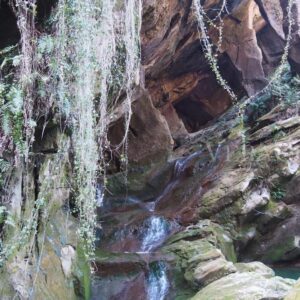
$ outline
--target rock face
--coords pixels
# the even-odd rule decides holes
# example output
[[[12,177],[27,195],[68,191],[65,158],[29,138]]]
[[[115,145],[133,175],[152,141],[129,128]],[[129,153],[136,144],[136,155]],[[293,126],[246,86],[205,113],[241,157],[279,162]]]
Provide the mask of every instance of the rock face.
[[[204,36],[200,31],[192,0],[144,0],[143,5],[141,82],[145,84],[133,89],[132,118],[129,129],[127,158],[114,151],[107,153],[107,183],[103,206],[98,208],[97,234],[99,238],[92,276],[76,237],[79,216],[72,212],[75,191],[71,189],[69,180],[74,174],[73,151],[69,133],[64,132],[53,118],[45,128],[38,127],[33,148],[31,168],[28,172],[29,192],[37,200],[50,202],[49,210],[40,209],[37,249],[32,250],[39,264],[40,272],[29,266],[30,280],[36,284],[35,294],[30,296],[24,274],[25,262],[18,257],[8,262],[7,269],[0,273],[0,299],[11,299],[16,291],[20,299],[114,299],[191,299],[195,300],[284,299],[288,300],[300,298],[299,283],[275,276],[274,271],[264,264],[293,263],[300,258],[300,153],[299,78],[295,75],[300,73],[300,3],[295,0],[291,11],[294,21],[289,37],[288,0],[247,0],[227,1],[226,8],[218,15],[224,1],[215,0],[201,1],[206,18],[215,22],[206,26],[220,73],[235,94],[240,105],[250,95],[254,100],[246,108],[243,120],[241,108],[218,81],[203,47]],[[36,209],[32,203],[21,204],[22,183],[20,170],[15,170],[11,186],[11,213],[18,218],[22,210],[27,219]],[[292,70],[282,72],[283,81],[275,91],[256,96],[268,83],[268,79],[279,64],[289,38],[290,48],[286,54]],[[119,105],[110,120],[109,139],[113,146],[120,144],[124,132],[123,105]],[[0,13],[4,12],[8,23],[16,24],[2,1]],[[6,33],[0,33],[0,48],[8,43]],[[13,25],[7,34],[14,40],[19,36]],[[46,1],[45,15],[53,3]],[[128,157],[128,169],[122,167]],[[0,213],[0,231],[4,226]],[[65,151],[57,152],[60,144]],[[222,25],[221,39],[218,25]]]
[[[286,300],[296,300],[300,299],[300,295],[299,280],[298,280],[294,286],[289,292],[285,298],[283,299]]]
[[[146,78],[146,87],[150,92],[154,105],[160,109],[166,118],[174,138],[178,137],[178,134],[184,134],[182,127],[182,121],[187,130],[193,132],[198,130],[207,122],[223,113],[231,104],[231,100],[227,93],[217,84],[215,76],[210,70],[198,39],[197,22],[192,1],[185,2],[164,0],[159,7],[152,1],[145,1],[143,13],[142,39],[143,43],[143,62]],[[217,29],[210,28],[213,42],[219,46],[219,64],[221,73],[235,92],[239,95],[247,94],[252,95],[261,90],[267,83],[266,79],[279,63],[283,54],[287,36],[287,28],[286,15],[287,1],[264,1],[245,0],[229,3],[223,20],[222,43],[219,42]],[[300,3],[296,2],[292,9],[296,21],[293,29],[291,50],[289,58],[297,72],[299,55],[298,50],[299,37],[298,26],[299,18],[298,7]],[[204,1],[203,8],[210,18],[216,18],[214,11],[221,8],[221,1]],[[181,121],[176,118],[174,110],[170,106],[174,107]]]
[[[243,299],[249,300],[270,299],[283,299],[293,284],[293,280],[289,280],[278,277],[269,278],[254,272],[249,272],[245,273],[238,273],[229,275],[215,282],[203,289],[192,298],[192,300],[207,300],[212,299],[217,300],[230,299],[234,300]]]
[[[143,166],[146,165],[153,164],[159,160],[165,160],[173,146],[173,141],[171,137],[170,132],[165,120],[153,105],[146,91],[141,90],[138,95],[138,99],[134,101],[132,109],[133,115],[130,123],[128,159],[133,167],[138,164]],[[114,145],[118,145],[121,141],[124,135],[123,122],[117,122],[117,124],[111,127],[110,136],[111,143]]]
[[[178,271],[179,273],[183,273],[184,278],[194,289],[208,285],[212,282],[229,274],[237,271],[237,270],[232,262],[227,260],[224,255],[231,259],[235,260],[232,241],[227,233],[221,227],[206,220],[207,221],[202,221],[192,227],[188,228],[183,232],[173,236],[171,240],[164,248],[165,252],[175,254],[177,258],[176,260]],[[224,252],[224,254],[222,253],[221,248]]]

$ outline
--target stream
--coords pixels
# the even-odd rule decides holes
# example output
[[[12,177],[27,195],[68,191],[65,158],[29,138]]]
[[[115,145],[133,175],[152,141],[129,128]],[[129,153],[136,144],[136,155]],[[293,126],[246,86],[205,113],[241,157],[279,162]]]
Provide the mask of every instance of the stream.
[[[127,197],[118,201],[119,205],[113,205],[104,199],[99,199],[98,202],[105,205],[100,209],[99,218],[102,223],[102,230],[100,238],[99,252],[97,254],[95,274],[92,281],[92,299],[96,300],[110,300],[117,299],[128,300],[137,299],[158,300],[171,299],[172,289],[172,283],[168,273],[169,268],[168,259],[160,252],[160,248],[170,236],[182,228],[178,223],[176,219],[171,217],[163,210],[159,209],[159,205],[172,196],[175,190],[181,183],[181,179],[189,167],[201,156],[201,152],[195,152],[188,156],[177,160],[174,165],[172,178],[160,194],[151,202],[145,203],[134,197]]]

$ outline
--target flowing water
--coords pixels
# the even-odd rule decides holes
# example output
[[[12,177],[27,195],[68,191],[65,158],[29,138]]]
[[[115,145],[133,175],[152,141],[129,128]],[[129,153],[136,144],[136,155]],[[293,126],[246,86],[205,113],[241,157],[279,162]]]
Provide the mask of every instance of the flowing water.
[[[174,173],[174,179],[175,179],[181,176],[182,174],[188,166],[190,162],[194,161],[193,160],[201,155],[202,151],[197,151],[188,156],[179,159],[175,162]]]
[[[150,300],[161,300],[165,299],[169,289],[169,283],[167,275],[167,269],[166,264],[160,261],[154,263],[150,265],[150,271],[147,280],[147,299]]]
[[[173,175],[170,181],[165,187],[159,196],[158,196],[150,202],[143,202],[139,198],[132,196],[128,196],[121,199],[104,199],[106,203],[102,209],[103,213],[103,218],[100,214],[100,220],[108,225],[107,228],[111,233],[103,237],[102,248],[118,259],[103,268],[110,270],[107,275],[101,275],[94,284],[95,294],[100,293],[102,288],[105,292],[104,300],[116,297],[121,297],[125,300],[134,298],[152,300],[164,300],[172,297],[174,282],[171,282],[168,275],[168,271],[172,264],[172,258],[164,255],[160,250],[161,246],[164,244],[171,234],[177,231],[181,228],[177,221],[177,215],[169,215],[168,210],[161,209],[157,204],[165,199],[172,201],[172,196],[180,184],[189,177],[195,166],[196,162],[206,163],[207,158],[203,156],[203,151],[197,151],[185,157],[179,158],[174,164]],[[210,157],[210,161],[217,162],[221,153],[223,153],[219,147],[214,153],[214,157]],[[103,230],[104,235],[107,230]],[[137,266],[144,266],[141,268]]]
[[[123,199],[116,199],[114,204],[105,199],[105,204],[103,210],[105,216],[109,215],[108,224],[119,224],[117,225],[112,225],[112,234],[103,239],[108,243],[105,249],[118,257],[116,264],[108,267],[109,270],[115,270],[113,276],[109,274],[95,281],[94,288],[98,294],[104,288],[106,296],[102,299],[108,299],[117,295],[122,295],[123,299],[130,299],[134,296],[149,300],[163,300],[170,297],[172,283],[168,279],[168,272],[169,264],[166,257],[164,257],[160,251],[160,247],[164,244],[172,232],[176,232],[179,227],[176,221],[167,216],[156,208],[156,203],[171,195],[185,177],[194,164],[197,159],[203,154],[200,150],[186,157],[181,158],[176,161],[174,165],[173,174],[172,178],[160,195],[151,202],[144,202],[136,197],[128,196]],[[120,270],[124,269],[126,266],[135,270],[125,276],[120,274]],[[136,270],[136,266],[142,264],[146,264],[142,270]],[[121,268],[118,263],[122,263]]]
[[[127,150],[127,142],[126,138],[131,115],[132,86],[139,83],[140,44],[139,39],[141,24],[142,0],[127,0],[122,3],[116,0],[77,0],[73,1],[59,0],[57,29],[59,40],[56,59],[61,67],[53,72],[58,78],[57,88],[60,107],[70,119],[74,129],[74,139],[75,161],[77,168],[77,181],[79,185],[77,198],[84,227],[92,232],[95,221],[95,207],[103,207],[103,186],[97,186],[96,181],[98,160],[101,168],[105,169],[103,159],[104,153],[109,145],[107,137],[109,118],[109,114],[115,106],[120,95],[123,90],[126,96],[124,100],[125,132],[124,139],[115,147],[125,149],[125,155]],[[147,253],[151,256],[165,241],[170,233],[170,222],[162,215],[157,215],[155,204],[172,192],[180,177],[189,165],[200,153],[196,152],[188,157],[180,159],[175,164],[173,180],[168,184],[164,191],[154,202],[144,203],[133,197],[126,197],[124,211],[137,208],[144,212],[145,216],[139,226],[139,246],[135,253]],[[164,300],[170,287],[167,274],[167,265],[162,261],[158,261],[147,262],[149,266],[145,281],[146,285],[145,292],[149,300]],[[123,240],[132,238],[132,233],[136,231],[134,227],[128,230],[125,223],[123,233],[116,236]],[[119,245],[125,245],[119,255],[125,254],[127,244],[121,241]],[[76,74],[75,79],[69,75],[69,70]],[[98,106],[94,107],[95,97],[98,97]],[[126,202],[130,204],[126,209]]]
[[[142,243],[141,250],[145,252],[149,252],[155,248],[161,243],[165,240],[168,235],[169,231],[169,226],[166,220],[163,218],[159,216],[154,216],[150,217],[146,222],[146,229],[143,234],[143,239]]]

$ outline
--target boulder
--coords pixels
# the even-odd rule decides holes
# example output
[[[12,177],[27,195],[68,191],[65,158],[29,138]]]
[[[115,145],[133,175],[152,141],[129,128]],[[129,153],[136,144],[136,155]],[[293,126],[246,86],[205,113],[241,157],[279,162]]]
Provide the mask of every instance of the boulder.
[[[288,293],[284,299],[285,300],[300,300],[300,280],[298,280],[293,287]]]
[[[249,187],[251,182],[254,178],[254,173],[245,169],[241,168],[239,169],[230,169],[222,172],[222,174],[218,180],[214,183],[214,187],[210,189],[205,193],[200,201],[199,212],[200,216],[206,217],[218,212],[222,210],[227,206],[231,204],[241,197],[243,193],[245,193]]]
[[[235,255],[232,254],[233,246],[232,241],[228,233],[225,231],[218,225],[208,220],[203,220],[196,225],[188,227],[188,229],[175,235],[169,240],[168,245],[164,247],[164,252],[173,253],[176,257],[176,262],[178,266],[182,271],[184,275],[184,278],[193,288],[205,286],[214,281],[220,278],[236,271],[234,264],[226,259],[222,252],[223,251],[229,259],[235,259]]]
[[[280,277],[269,277],[269,275],[265,275],[255,272],[250,272],[240,273],[238,272],[224,277],[208,285],[198,292],[191,300],[241,300],[239,299],[248,300],[258,300],[267,299],[282,300],[287,294],[295,281],[294,280],[284,279]]]
[[[242,273],[251,272],[255,272],[262,275],[267,278],[267,277],[271,277],[270,278],[275,276],[275,272],[269,267],[260,262],[256,261],[255,262],[245,263],[236,263],[235,266],[237,268],[238,272]]]

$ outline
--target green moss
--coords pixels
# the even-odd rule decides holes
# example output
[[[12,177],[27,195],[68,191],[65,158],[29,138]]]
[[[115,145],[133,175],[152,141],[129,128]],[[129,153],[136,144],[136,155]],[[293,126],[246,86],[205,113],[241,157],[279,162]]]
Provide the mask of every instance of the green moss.
[[[8,274],[6,269],[4,267],[0,273],[0,292],[1,298],[2,300],[6,300],[13,299],[15,295],[15,292],[9,282],[8,277],[7,279],[7,274]]]
[[[77,268],[76,272],[79,276],[80,283],[83,290],[82,293],[85,300],[89,300],[91,297],[91,281],[90,277],[91,277],[89,264],[84,253],[83,247],[79,245],[77,249]]]
[[[295,248],[294,238],[292,237],[290,237],[282,242],[282,243],[274,247],[264,255],[262,259],[264,260],[262,261],[270,262],[268,263],[279,261],[283,258],[285,254]]]

